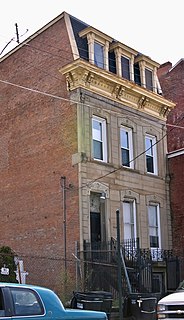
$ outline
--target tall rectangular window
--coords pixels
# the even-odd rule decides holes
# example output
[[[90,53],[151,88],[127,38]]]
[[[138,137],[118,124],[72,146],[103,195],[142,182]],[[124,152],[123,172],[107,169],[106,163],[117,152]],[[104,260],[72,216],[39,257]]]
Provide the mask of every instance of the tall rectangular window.
[[[124,240],[132,239],[136,239],[137,236],[136,231],[136,212],[135,201],[124,201],[123,204],[123,216],[124,234]]]
[[[159,209],[159,205],[149,205],[148,208],[148,214],[149,230],[150,248],[160,248],[161,246],[160,229],[160,218]]]
[[[103,45],[99,44],[101,43],[94,42],[94,61],[95,65],[101,68],[104,68],[104,49]]]
[[[130,66],[129,59],[126,57],[122,56],[121,59],[122,76],[122,77],[128,80],[130,80]]]
[[[122,165],[127,167],[132,168],[134,167],[133,158],[133,148],[132,133],[132,129],[124,127],[121,127],[120,130],[120,135],[121,153],[121,163]]]
[[[157,160],[156,145],[156,138],[152,136],[148,135],[145,138],[145,143],[146,161],[146,169],[148,173],[158,174],[157,164]]]
[[[153,91],[153,74],[151,70],[147,69],[145,69],[145,76],[146,84],[146,88]]]
[[[93,158],[96,160],[100,160],[106,162],[107,162],[107,144],[106,125],[106,120],[98,117],[93,117],[92,122],[92,130],[93,148]]]

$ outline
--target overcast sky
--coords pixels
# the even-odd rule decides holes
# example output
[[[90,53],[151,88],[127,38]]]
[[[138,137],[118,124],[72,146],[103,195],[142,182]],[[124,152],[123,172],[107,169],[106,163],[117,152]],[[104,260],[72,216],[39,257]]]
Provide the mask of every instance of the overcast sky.
[[[64,11],[89,24],[117,40],[150,57],[160,64],[169,61],[174,65],[182,58],[184,58],[184,42],[183,38],[184,24],[183,11],[184,13],[184,0],[113,0],[111,1],[103,0],[7,0],[1,0],[0,15],[0,53],[10,40],[15,37],[15,24],[17,22],[21,41],[25,40],[29,36],[60,14]],[[16,41],[12,41],[3,52],[3,54],[16,46]]]

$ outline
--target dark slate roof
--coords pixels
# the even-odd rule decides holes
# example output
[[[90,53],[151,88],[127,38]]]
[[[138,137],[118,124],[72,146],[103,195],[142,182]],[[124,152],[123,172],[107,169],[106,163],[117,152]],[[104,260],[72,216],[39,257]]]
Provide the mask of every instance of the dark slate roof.
[[[79,32],[88,27],[89,27],[89,25],[76,18],[71,15],[69,15],[73,31],[76,42],[78,49],[79,53],[79,57],[89,61],[88,46],[87,39],[86,37],[84,38],[79,37]],[[115,55],[114,51],[110,51],[112,52],[109,52],[109,71],[112,72],[116,74],[116,62]],[[135,82],[140,85],[140,73],[139,66],[137,63],[135,66]],[[114,38],[112,43],[118,42]],[[142,53],[138,53],[138,57],[140,55],[142,55]]]
[[[79,52],[80,58],[82,58],[86,60],[89,60],[88,53],[88,47],[87,40],[85,37],[84,39],[79,37],[79,32],[89,26],[85,23],[70,15],[70,18],[74,34],[77,45]]]

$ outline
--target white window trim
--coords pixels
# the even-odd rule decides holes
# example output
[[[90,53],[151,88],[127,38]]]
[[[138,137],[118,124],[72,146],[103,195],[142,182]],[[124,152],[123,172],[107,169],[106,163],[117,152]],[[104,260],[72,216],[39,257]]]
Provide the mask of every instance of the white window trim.
[[[121,153],[121,165],[124,167],[134,169],[133,153],[133,133],[132,129],[124,126],[122,126],[120,127],[120,131],[122,130],[128,132],[129,149],[129,156],[130,166],[126,166],[122,164],[122,152]],[[120,137],[120,144],[121,150],[122,150],[121,139]],[[121,132],[120,135],[121,137]]]
[[[149,204],[148,209],[149,211],[149,207],[153,206],[156,207],[157,220],[158,224],[157,228],[158,228],[158,249],[162,249],[161,248],[161,232],[160,217],[160,208],[159,204]],[[154,250],[155,249],[157,249],[157,248],[151,247],[150,248]],[[150,234],[149,232],[149,236],[150,238]],[[150,228],[150,225],[149,226]]]
[[[124,205],[125,201],[127,203],[131,203],[133,208],[133,212],[134,228],[134,239],[138,238],[137,237],[137,226],[136,211],[136,201],[134,200],[125,200],[122,202],[123,212],[123,236],[124,234]],[[125,238],[124,236],[124,239],[125,240],[128,240],[126,239]]]
[[[145,156],[146,154],[147,156],[146,145],[146,138],[150,138],[148,139],[152,140],[153,144],[152,148],[153,150],[153,172],[149,172],[147,169],[147,162],[146,165],[146,172],[153,175],[158,175],[158,170],[157,155],[156,141],[156,137],[148,134],[146,134],[145,137]],[[146,156],[145,157],[145,163],[146,161]]]
[[[95,116],[93,116],[92,119],[92,151],[93,159],[97,161],[103,162],[107,162],[107,124],[106,119]],[[102,147],[103,159],[98,159],[94,157],[93,146],[93,120],[95,120],[101,123],[102,125]]]
[[[152,258],[152,260],[158,261],[162,261],[163,260],[162,256],[161,247],[161,232],[160,215],[160,208],[159,204],[155,205],[150,204],[149,206],[155,206],[156,208],[157,215],[158,227],[158,246],[157,248],[153,247],[150,247]],[[150,225],[148,225],[148,228],[150,228]],[[150,234],[149,232],[149,236],[150,238]],[[149,211],[149,208],[148,209]],[[150,242],[150,239],[149,240]]]

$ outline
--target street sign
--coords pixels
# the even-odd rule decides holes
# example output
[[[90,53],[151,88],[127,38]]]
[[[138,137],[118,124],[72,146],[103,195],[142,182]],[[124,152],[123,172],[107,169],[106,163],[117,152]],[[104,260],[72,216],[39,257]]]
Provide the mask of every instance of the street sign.
[[[1,274],[4,275],[9,275],[9,268],[2,267],[1,270]]]

